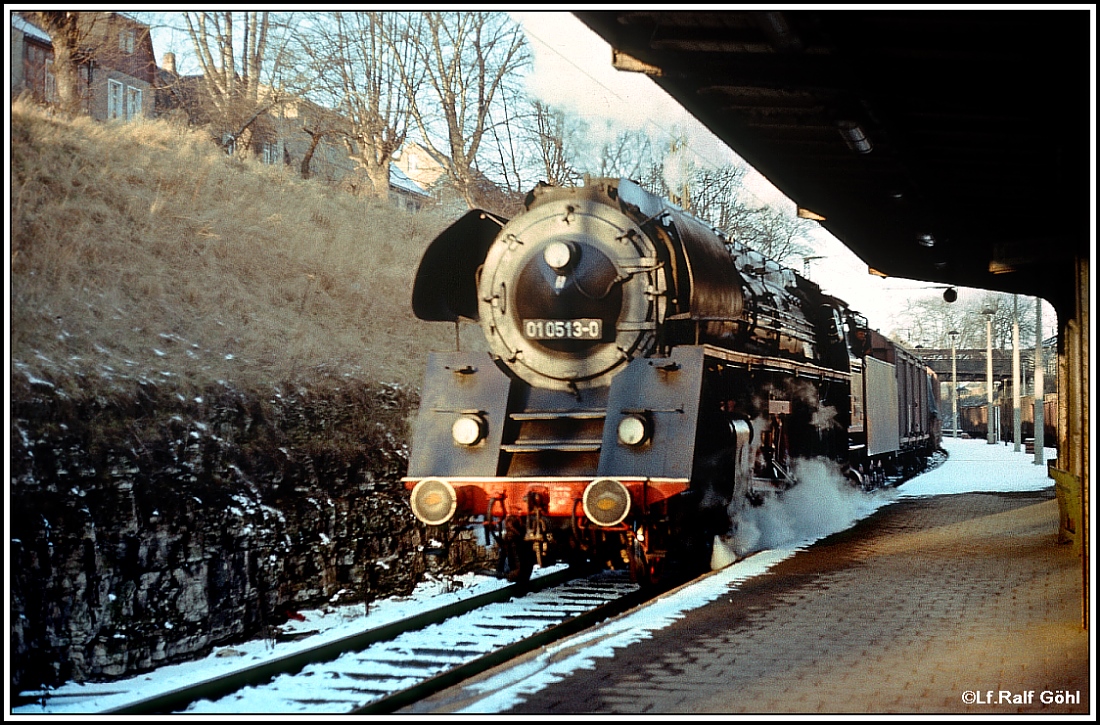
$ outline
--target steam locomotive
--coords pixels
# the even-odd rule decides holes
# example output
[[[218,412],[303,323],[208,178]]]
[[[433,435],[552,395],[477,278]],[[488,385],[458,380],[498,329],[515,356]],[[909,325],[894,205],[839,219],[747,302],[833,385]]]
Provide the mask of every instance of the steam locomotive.
[[[919,358],[868,327],[866,318],[804,277],[758,254],[629,180],[604,178],[570,189],[541,184],[527,195],[525,212],[510,220],[474,209],[439,235],[426,249],[413,286],[412,311],[425,321],[479,321],[489,350],[433,353],[428,362],[405,482],[416,518],[445,532],[478,527],[500,554],[500,572],[512,580],[526,581],[536,563],[585,561],[630,570],[633,579],[648,584],[670,569],[705,560],[716,539],[736,529],[740,515],[798,484],[797,463],[808,458],[831,461],[855,487],[872,488],[898,472],[922,466],[939,445],[938,382]]]

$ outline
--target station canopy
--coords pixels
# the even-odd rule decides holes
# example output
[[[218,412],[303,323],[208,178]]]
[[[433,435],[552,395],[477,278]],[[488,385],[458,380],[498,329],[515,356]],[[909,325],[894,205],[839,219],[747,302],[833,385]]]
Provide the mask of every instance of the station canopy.
[[[647,74],[787,196],[881,275],[1044,297],[1065,319],[1074,315],[1077,260],[1089,258],[1092,211],[1092,100],[1091,17],[1089,10],[935,10],[666,11],[624,10],[574,13],[612,46],[614,66]]]

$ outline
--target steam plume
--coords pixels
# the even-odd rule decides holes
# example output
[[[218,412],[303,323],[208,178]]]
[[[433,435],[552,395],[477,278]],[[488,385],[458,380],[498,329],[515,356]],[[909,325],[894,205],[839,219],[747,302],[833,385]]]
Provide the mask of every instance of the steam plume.
[[[735,499],[730,505],[731,530],[728,535],[716,537],[711,568],[719,568],[756,551],[804,545],[823,537],[846,529],[878,508],[896,495],[893,490],[869,494],[851,485],[835,462],[825,459],[798,459],[793,466],[793,473],[798,482],[794,487],[766,498],[761,506],[752,506]]]

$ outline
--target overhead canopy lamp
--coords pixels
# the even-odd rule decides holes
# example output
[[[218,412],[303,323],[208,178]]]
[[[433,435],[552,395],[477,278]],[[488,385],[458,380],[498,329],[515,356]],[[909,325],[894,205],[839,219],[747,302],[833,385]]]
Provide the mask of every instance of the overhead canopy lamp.
[[[848,146],[853,152],[861,154],[866,154],[871,152],[873,147],[865,132],[862,128],[859,123],[849,120],[842,120],[837,122],[838,127],[840,134]]]
[[[935,238],[930,234],[924,233],[926,234],[921,234],[918,238],[918,243],[923,247],[930,248],[935,246],[936,242]]]

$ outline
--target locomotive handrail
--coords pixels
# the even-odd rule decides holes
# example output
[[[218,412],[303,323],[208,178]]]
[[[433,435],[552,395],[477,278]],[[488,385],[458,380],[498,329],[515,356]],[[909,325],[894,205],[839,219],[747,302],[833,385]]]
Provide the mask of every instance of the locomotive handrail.
[[[606,412],[602,409],[582,409],[580,410],[548,410],[532,412],[513,412],[509,414],[509,418],[519,421],[528,420],[549,420],[561,418],[578,419],[598,419],[606,417]]]
[[[523,413],[509,413],[507,417],[513,420],[600,420],[607,417],[606,410],[536,410]]]
[[[501,444],[501,450],[510,453],[529,453],[554,450],[568,452],[592,452],[600,450],[602,446],[602,441],[572,441],[565,443],[558,441],[530,441],[532,442]]]
[[[651,330],[655,330],[657,326],[656,322],[651,320],[640,321],[634,320],[626,320],[619,322],[616,326],[616,331],[628,332]]]

